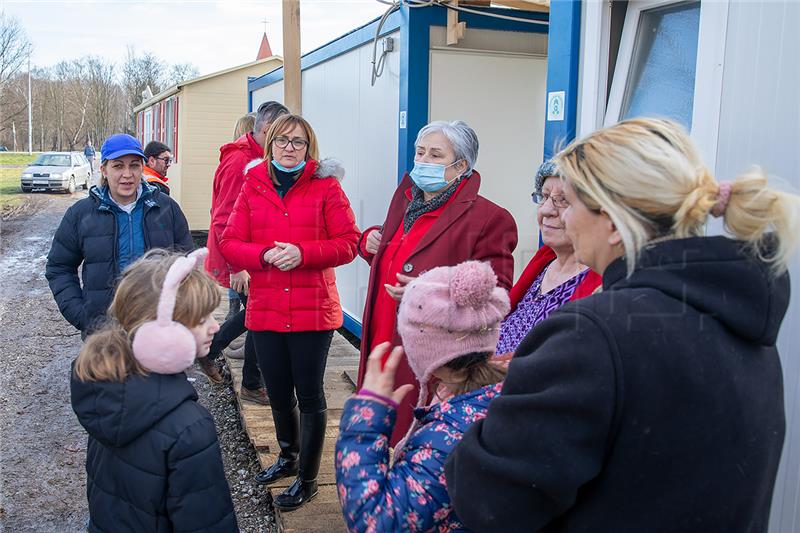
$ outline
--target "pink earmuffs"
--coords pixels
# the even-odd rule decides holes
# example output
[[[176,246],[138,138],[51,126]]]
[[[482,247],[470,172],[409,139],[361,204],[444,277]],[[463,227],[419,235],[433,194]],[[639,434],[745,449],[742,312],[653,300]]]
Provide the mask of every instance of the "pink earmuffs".
[[[193,364],[197,351],[196,341],[191,331],[181,323],[172,320],[178,288],[183,280],[189,275],[194,268],[201,266],[208,252],[207,248],[201,248],[184,257],[179,258],[171,265],[164,280],[157,311],[157,319],[143,324],[136,332],[132,345],[134,356],[145,369],[151,372],[161,374],[174,374],[182,372]]]

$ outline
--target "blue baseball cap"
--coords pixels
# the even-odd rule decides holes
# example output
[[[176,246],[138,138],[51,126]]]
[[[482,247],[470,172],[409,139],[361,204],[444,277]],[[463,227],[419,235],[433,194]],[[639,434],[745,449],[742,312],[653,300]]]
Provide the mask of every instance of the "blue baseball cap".
[[[140,142],[135,138],[127,134],[114,134],[105,141],[101,148],[101,161],[104,162],[110,159],[116,159],[122,156],[131,154],[140,156],[141,158],[146,159]]]

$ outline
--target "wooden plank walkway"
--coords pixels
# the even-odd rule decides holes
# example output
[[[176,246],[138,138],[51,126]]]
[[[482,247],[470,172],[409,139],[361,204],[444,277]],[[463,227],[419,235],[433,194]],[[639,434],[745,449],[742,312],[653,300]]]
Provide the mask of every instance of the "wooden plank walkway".
[[[335,332],[328,357],[325,378],[325,391],[328,408],[328,417],[324,447],[318,480],[319,494],[309,503],[297,510],[290,512],[275,511],[278,530],[287,533],[334,533],[346,531],[336,490],[334,467],[334,451],[344,401],[355,391],[349,377],[356,375],[360,353],[343,337]],[[270,408],[250,402],[243,402],[239,399],[238,404],[243,426],[255,448],[262,468],[267,468],[276,460],[279,450],[274,430],[274,424]],[[242,361],[225,357],[233,378],[233,386],[238,398],[242,376]],[[286,478],[268,487],[275,497],[292,482],[294,478]]]

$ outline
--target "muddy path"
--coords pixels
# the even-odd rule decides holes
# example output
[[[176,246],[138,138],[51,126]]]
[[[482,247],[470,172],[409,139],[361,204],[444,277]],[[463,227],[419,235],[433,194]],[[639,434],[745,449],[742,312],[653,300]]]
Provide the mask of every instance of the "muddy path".
[[[36,208],[25,216],[2,222],[0,229],[0,387],[0,522],[4,531],[70,532],[79,531],[86,517],[84,460],[86,443],[85,434],[71,410],[69,394],[69,366],[81,346],[80,334],[61,317],[44,278],[44,268],[53,233],[67,208],[86,193],[82,191],[73,195],[29,195]]]
[[[0,532],[73,533],[83,532],[87,518],[85,460],[87,438],[70,405],[69,377],[70,365],[81,348],[80,334],[60,316],[44,276],[44,269],[53,234],[67,208],[87,193],[81,191],[73,195],[30,194],[25,199],[32,207],[22,216],[0,221]],[[211,386],[196,366],[186,372],[199,394],[199,401],[209,409],[215,418],[225,467],[241,530],[248,533],[275,532],[271,503],[266,491],[252,480],[259,468],[255,453],[240,424],[234,396],[230,386]],[[217,312],[221,319],[227,310],[226,302]]]

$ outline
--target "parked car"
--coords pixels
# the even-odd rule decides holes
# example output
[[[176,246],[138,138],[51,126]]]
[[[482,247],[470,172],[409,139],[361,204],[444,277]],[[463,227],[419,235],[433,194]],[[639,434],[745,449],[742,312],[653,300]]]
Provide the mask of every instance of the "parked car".
[[[23,192],[30,192],[34,190],[62,190],[73,194],[79,186],[88,189],[91,177],[91,168],[89,162],[81,152],[43,152],[23,172],[21,176],[21,187]]]
[[[8,148],[2,145],[0,145],[0,152],[7,152],[8,150]]]

